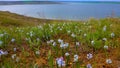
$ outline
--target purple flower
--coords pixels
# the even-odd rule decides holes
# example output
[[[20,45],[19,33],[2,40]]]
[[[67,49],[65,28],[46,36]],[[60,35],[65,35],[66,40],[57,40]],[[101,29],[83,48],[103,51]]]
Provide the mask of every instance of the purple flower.
[[[74,54],[74,62],[77,62],[79,57],[78,57],[77,53],[75,56]]]
[[[56,61],[57,65],[60,67],[65,66],[66,65],[64,59],[63,61],[63,57],[59,57],[61,58],[57,58]]]
[[[106,62],[106,63],[111,64],[112,62],[112,60],[111,59],[107,59]]]
[[[59,39],[58,40],[59,43],[63,43],[63,40]]]
[[[81,44],[78,42],[76,42],[76,46],[79,46]]]
[[[90,59],[94,56],[90,53],[88,54],[87,55],[87,59]]]
[[[87,67],[88,68],[92,68],[91,64],[87,64],[86,68]]]
[[[69,43],[64,43],[66,44],[62,43],[61,42],[60,47],[65,49],[66,48],[69,46]]]
[[[11,42],[15,42],[15,39],[13,38],[12,37]]]
[[[57,45],[56,42],[53,42],[53,46],[56,46]]]
[[[0,56],[3,55],[9,54],[8,53],[6,50],[5,52],[1,50],[0,51]]]
[[[12,49],[14,50],[15,53],[17,49],[17,48]]]

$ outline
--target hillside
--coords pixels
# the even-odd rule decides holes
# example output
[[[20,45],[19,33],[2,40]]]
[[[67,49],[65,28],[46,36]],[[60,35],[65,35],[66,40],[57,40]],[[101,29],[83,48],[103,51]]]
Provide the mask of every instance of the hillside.
[[[45,23],[49,23],[57,21],[55,22],[61,22],[65,20],[54,20],[46,19],[42,19],[30,17],[25,16],[21,15],[20,15],[6,11],[0,11],[0,26],[2,27],[6,27],[7,25],[7,27],[11,26],[15,27],[26,26],[33,26]]]
[[[118,18],[112,18],[98,19],[100,20],[95,19],[91,19],[84,21],[68,21],[52,20],[40,19],[28,17],[23,16],[8,12],[0,12],[0,68],[92,68],[119,68],[120,66],[120,19]]]
[[[0,1],[0,5],[17,5],[30,4],[60,4],[60,2],[48,1]]]

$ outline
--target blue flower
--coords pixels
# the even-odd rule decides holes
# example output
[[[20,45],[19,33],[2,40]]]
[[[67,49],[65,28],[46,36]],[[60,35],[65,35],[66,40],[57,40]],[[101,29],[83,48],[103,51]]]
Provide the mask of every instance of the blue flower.
[[[56,46],[57,45],[56,42],[52,42],[54,43],[51,45]]]
[[[106,59],[106,63],[108,64],[111,64],[112,62],[112,60],[110,59]]]
[[[107,26],[104,26],[103,29],[103,31],[106,31]]]
[[[13,38],[12,37],[11,42],[15,42],[15,39]]]
[[[62,48],[66,48],[70,45],[67,43],[63,44],[65,43],[61,43],[60,46]]]
[[[90,53],[87,54],[87,59],[90,59],[94,56]]]
[[[92,68],[91,64],[87,64],[86,68],[87,67],[88,68]]]
[[[64,59],[63,61],[63,57],[59,57],[61,58],[57,58],[56,61],[57,65],[60,67],[65,66],[66,65]]]
[[[9,54],[8,53],[6,50],[5,52],[1,50],[0,51],[0,56],[3,55]]]
[[[111,33],[111,34],[112,39],[115,35],[114,33]]]
[[[76,55],[78,54],[74,55],[74,62],[77,62],[78,60],[78,55]]]
[[[67,51],[65,54],[65,56],[69,56],[70,55]]]

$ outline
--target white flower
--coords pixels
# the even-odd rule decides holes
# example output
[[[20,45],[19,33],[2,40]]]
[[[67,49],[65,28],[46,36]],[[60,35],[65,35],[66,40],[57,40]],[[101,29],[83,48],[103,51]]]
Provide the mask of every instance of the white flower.
[[[50,44],[50,41],[47,41],[47,44]]]
[[[63,44],[65,43],[61,43],[60,46],[62,48],[66,48],[70,45],[67,43]]]
[[[33,33],[30,33],[30,37],[34,36],[33,35]]]
[[[72,31],[68,30],[67,33],[70,33]]]
[[[95,44],[93,39],[91,42],[91,45],[94,45]]]
[[[76,36],[73,32],[71,35],[72,37],[76,37]]]
[[[91,29],[92,27],[90,24],[89,28]]]
[[[52,42],[54,43],[51,45],[56,46],[56,42]]]
[[[108,46],[106,45],[105,44],[104,49],[108,49]]]
[[[86,22],[82,23],[85,25],[86,25]]]
[[[15,59],[16,55],[17,54],[14,54],[10,57],[13,59]]]
[[[107,64],[111,64],[112,62],[112,60],[111,59],[107,59],[106,62]]]
[[[77,62],[78,60],[78,55],[74,55],[74,62]]]
[[[13,51],[15,52],[17,49],[18,48],[14,48]]]
[[[35,52],[36,55],[40,55],[40,52],[38,51]]]
[[[36,40],[39,41],[41,39],[37,38]]]
[[[66,43],[64,44],[64,48],[66,48],[70,45],[67,43]]]
[[[26,41],[30,40],[28,39],[30,38],[25,38]]]
[[[50,40],[51,43],[55,41],[54,40]]]
[[[103,29],[103,31],[106,31],[107,26],[104,26]]]
[[[61,43],[60,46],[62,48],[64,48],[64,43]]]
[[[112,39],[115,35],[114,33],[111,33],[111,34]]]
[[[84,36],[85,37],[88,35],[85,33]]]
[[[107,41],[107,38],[103,38],[103,41]]]
[[[13,38],[12,37],[11,42],[15,42],[15,39]]]
[[[70,55],[67,51],[67,53],[65,53],[65,56],[69,56]]]
[[[59,43],[63,43],[63,40],[59,39],[58,40]]]
[[[20,58],[18,57],[16,57],[16,62],[19,62]]]
[[[56,63],[57,63],[59,67],[65,66],[66,65],[64,59],[63,61],[63,57],[58,58],[56,59]]]
[[[0,37],[3,37],[4,35],[5,34],[0,34]]]
[[[90,59],[94,56],[90,53],[88,54],[87,55],[87,59]]]
[[[76,42],[76,46],[79,46],[81,44],[78,42]]]
[[[63,28],[58,29],[61,31],[62,29]]]
[[[92,68],[91,64],[87,64],[86,68],[87,67],[88,68]]]

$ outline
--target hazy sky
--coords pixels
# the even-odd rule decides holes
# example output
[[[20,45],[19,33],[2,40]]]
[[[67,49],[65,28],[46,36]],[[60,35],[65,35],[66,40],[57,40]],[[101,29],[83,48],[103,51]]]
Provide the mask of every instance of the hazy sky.
[[[0,0],[1,1],[120,1],[120,0]]]

